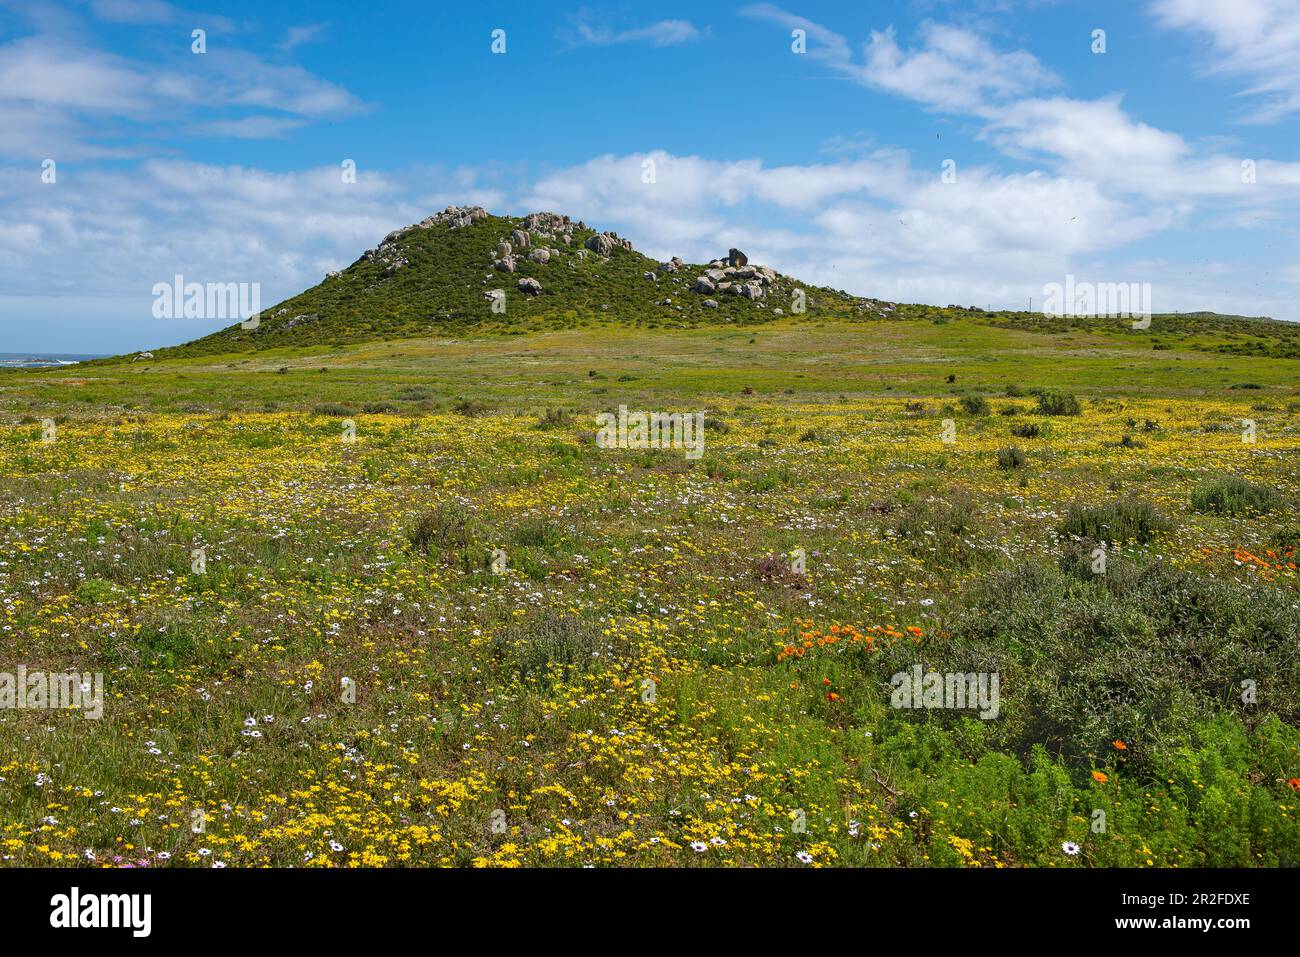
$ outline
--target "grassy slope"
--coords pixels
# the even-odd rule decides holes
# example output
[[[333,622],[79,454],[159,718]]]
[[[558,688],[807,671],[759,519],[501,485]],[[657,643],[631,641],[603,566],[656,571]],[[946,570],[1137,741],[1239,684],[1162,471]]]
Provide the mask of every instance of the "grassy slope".
[[[0,372],[0,393],[12,396],[8,408],[22,414],[66,403],[89,410],[101,405],[179,410],[187,407],[260,409],[267,402],[306,409],[319,402],[393,402],[397,408],[426,409],[469,396],[516,409],[564,402],[589,410],[624,401],[674,403],[734,395],[752,387],[757,399],[803,402],[880,394],[941,395],[983,390],[1000,393],[1010,383],[1026,388],[1060,386],[1088,395],[1225,396],[1244,383],[1265,386],[1269,396],[1294,395],[1295,367],[1291,361],[1180,349],[1158,351],[1097,330],[1077,330],[1051,335],[991,326],[975,315],[938,323],[920,320],[795,323],[788,320],[746,329],[647,330],[624,327],[557,331],[524,337],[490,335],[364,343],[335,348],[283,349],[125,364],[111,363],[68,369]],[[412,387],[419,387],[424,398],[403,398]]]
[[[513,274],[493,269],[498,243],[522,226],[524,220],[490,216],[461,229],[439,224],[426,228],[414,226],[399,232],[389,251],[407,262],[394,269],[381,258],[360,260],[314,287],[263,311],[259,328],[247,331],[236,325],[181,346],[153,350],[158,357],[178,357],[274,348],[328,346],[374,340],[505,331],[516,333],[612,323],[624,325],[673,326],[762,322],[778,307],[789,309],[795,282],[782,276],[768,291],[767,301],[752,302],[735,295],[716,295],[717,309],[704,308],[705,297],[687,291],[705,267],[686,265],[676,275],[661,275],[656,282],[644,277],[660,263],[637,252],[616,247],[609,257],[578,254],[595,230],[573,228],[571,244],[534,234],[530,249],[514,248],[517,268]],[[804,285],[809,317],[820,318],[858,314],[869,303],[834,291]],[[494,314],[484,292],[499,288],[507,293],[506,314]],[[559,256],[544,265],[530,261],[526,254],[540,245],[559,250]],[[534,298],[517,291],[516,283],[527,276],[542,283],[542,293]],[[670,297],[670,305],[655,304]]]
[[[941,330],[935,337],[906,324],[905,330],[944,349],[950,323],[962,330],[956,337],[968,338],[971,324],[1011,333],[1009,349],[1021,348],[1015,333],[1032,332],[1047,351],[1076,348],[1081,334],[1097,335],[1108,344],[1143,350],[1184,350],[1274,358],[1300,358],[1300,324],[1204,313],[1153,316],[1149,330],[1133,330],[1127,320],[1046,316],[1036,313],[999,313],[970,308],[885,303],[779,276],[759,302],[721,293],[712,296],[718,308],[705,308],[705,296],[689,291],[706,266],[686,264],[676,273],[645,279],[660,263],[637,252],[616,247],[609,257],[578,254],[595,229],[573,227],[571,244],[532,233],[532,248],[542,245],[559,250],[559,256],[546,264],[533,263],[516,245],[517,272],[503,273],[492,268],[498,244],[524,225],[524,219],[489,216],[464,228],[444,224],[400,230],[375,259],[364,258],[300,294],[263,310],[259,327],[250,331],[235,325],[186,344],[152,350],[159,360],[291,349],[308,353],[368,342],[506,334],[517,335],[573,329],[598,330],[602,339],[619,329],[674,329],[787,324],[774,313],[779,307],[789,316],[796,289],[807,296],[803,324],[844,321],[932,322]],[[500,288],[508,294],[506,314],[494,314],[484,292]],[[517,291],[516,283],[527,276],[542,283],[542,293],[534,298]],[[990,348],[1003,349],[1001,336],[985,337]],[[895,333],[882,332],[885,341],[898,342]],[[112,364],[129,356],[92,363]]]

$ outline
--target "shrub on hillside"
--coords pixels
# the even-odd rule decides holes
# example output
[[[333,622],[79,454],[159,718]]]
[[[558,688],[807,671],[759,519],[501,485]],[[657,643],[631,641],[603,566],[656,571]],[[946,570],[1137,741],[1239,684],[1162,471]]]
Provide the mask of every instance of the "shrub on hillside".
[[[912,554],[941,566],[962,567],[974,563],[983,553],[977,542],[977,510],[973,500],[966,493],[957,493],[948,498],[930,498],[907,501],[899,512],[896,527],[897,533]]]
[[[1071,505],[1058,529],[1060,536],[1072,536],[1097,542],[1119,543],[1128,542],[1148,543],[1158,535],[1172,530],[1172,522],[1148,503],[1130,497],[1100,506]]]
[[[421,513],[410,526],[405,534],[408,542],[415,551],[427,555],[444,554],[461,550],[472,544],[473,538],[470,524],[463,509],[446,506],[439,506]]]
[[[1034,559],[988,576],[970,589],[943,643],[935,645],[927,665],[939,671],[999,673],[1002,701],[998,720],[986,722],[991,743],[1027,755],[1038,742],[1082,769],[1115,758],[1115,740],[1126,742],[1125,759],[1132,767],[1149,771],[1172,759],[1198,722],[1229,712],[1255,721],[1271,713],[1292,726],[1300,719],[1300,625],[1286,595],[1270,590],[1248,590],[1161,562],[1122,574],[1095,575],[1087,582]],[[1241,690],[1244,679],[1253,682],[1255,704],[1243,704]]]
[[[468,417],[477,417],[485,415],[491,411],[491,407],[485,403],[477,400],[462,400],[453,407],[452,411],[460,415]]]
[[[511,672],[524,682],[549,684],[553,678],[568,679],[571,675],[585,673],[594,667],[606,667],[600,662],[614,653],[609,640],[604,636],[598,620],[590,620],[548,609],[512,624],[493,639],[492,648],[494,656],[504,661]]]
[[[1000,470],[1009,470],[1021,468],[1027,463],[1027,457],[1024,451],[1014,446],[998,448],[996,453],[997,465]]]
[[[1043,415],[1066,416],[1078,415],[1081,411],[1081,406],[1078,399],[1072,394],[1066,392],[1053,390],[1045,390],[1037,393],[1037,411]]]
[[[543,430],[558,428],[568,428],[572,423],[572,417],[567,410],[559,408],[546,408],[534,427]]]
[[[1229,476],[1199,483],[1191,494],[1191,503],[1193,510],[1221,515],[1239,515],[1251,513],[1260,514],[1268,512],[1279,505],[1281,498],[1274,489],[1249,482],[1237,476]]]

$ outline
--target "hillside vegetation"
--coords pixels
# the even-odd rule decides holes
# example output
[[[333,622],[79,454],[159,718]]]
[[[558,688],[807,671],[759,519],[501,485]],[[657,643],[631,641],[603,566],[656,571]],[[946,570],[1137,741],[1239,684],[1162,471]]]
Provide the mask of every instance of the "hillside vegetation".
[[[636,251],[630,241],[551,212],[518,217],[495,216],[479,207],[449,207],[417,224],[395,231],[351,265],[301,293],[262,311],[255,329],[237,324],[180,346],[152,350],[155,359],[197,357],[291,349],[314,351],[373,341],[537,333],[588,328],[686,329],[715,326],[842,321],[864,322],[971,323],[1051,337],[1086,332],[1154,351],[1178,349],[1270,358],[1300,358],[1300,325],[1264,319],[1201,313],[1153,315],[1148,329],[1133,329],[1129,319],[991,311],[973,307],[894,303],[813,285],[753,263],[745,277],[737,280],[723,250],[713,263],[660,262]],[[697,287],[697,280],[710,277],[714,289]],[[747,285],[759,287],[753,298],[741,294]],[[100,362],[134,359],[132,354]],[[504,297],[493,305],[496,289]]]
[[[500,332],[521,333],[613,323],[661,327],[763,322],[791,311],[796,288],[801,290],[807,317],[823,319],[881,312],[881,305],[840,292],[800,284],[775,273],[758,300],[721,292],[705,294],[690,291],[697,278],[712,267],[673,261],[665,264],[634,251],[627,241],[550,213],[512,219],[488,214],[480,209],[453,207],[419,224],[394,232],[350,266],[300,294],[263,311],[256,329],[233,326],[179,347],[154,350],[156,357],[179,357],[293,346],[307,347],[426,336]],[[510,244],[510,272],[499,269],[502,242]],[[602,234],[612,240],[603,254],[586,244]],[[495,311],[489,294],[499,288],[505,295],[504,310]],[[526,293],[519,286],[531,278],[540,290]],[[536,261],[538,250],[546,250],[547,262]]]

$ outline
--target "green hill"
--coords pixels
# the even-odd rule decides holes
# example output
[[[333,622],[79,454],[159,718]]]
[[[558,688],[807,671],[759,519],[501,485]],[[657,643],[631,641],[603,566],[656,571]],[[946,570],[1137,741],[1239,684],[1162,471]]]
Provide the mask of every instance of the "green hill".
[[[154,350],[155,358],[192,356],[298,346],[333,346],[366,341],[492,332],[522,333],[608,323],[687,328],[700,325],[762,322],[796,311],[797,289],[808,318],[824,319],[885,314],[892,306],[832,290],[810,286],[760,266],[723,263],[695,265],[675,259],[665,264],[634,251],[630,242],[556,214],[538,213],[519,218],[494,216],[477,207],[452,207],[420,223],[394,232],[350,266],[309,289],[262,312],[256,328],[230,327],[181,346]],[[692,291],[699,277],[712,270],[714,291]],[[493,303],[492,290],[504,292],[504,305]]]
[[[328,349],[365,342],[499,334],[511,335],[605,326],[675,329],[768,323],[780,319],[803,322],[905,320],[942,324],[956,320],[1054,337],[1083,330],[1155,350],[1175,349],[1272,358],[1300,358],[1300,324],[1256,318],[1199,313],[1154,315],[1148,329],[1135,330],[1125,318],[1049,316],[1033,312],[994,312],[972,307],[891,303],[805,283],[730,253],[707,264],[655,260],[636,251],[631,242],[556,213],[535,213],[522,217],[498,217],[479,207],[449,207],[417,224],[395,231],[351,265],[304,292],[262,311],[253,329],[237,324],[183,345],[153,350],[153,359],[198,357],[290,349]],[[98,362],[124,361],[135,356],[123,356]]]

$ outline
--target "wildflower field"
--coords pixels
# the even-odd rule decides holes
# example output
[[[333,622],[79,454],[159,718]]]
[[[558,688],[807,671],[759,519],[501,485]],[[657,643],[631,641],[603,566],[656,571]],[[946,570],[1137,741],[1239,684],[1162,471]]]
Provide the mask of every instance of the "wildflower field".
[[[0,376],[0,667],[104,674],[103,718],[73,710],[0,709],[0,854],[7,865],[368,867],[373,866],[1275,866],[1300,860],[1300,388],[1287,360],[1162,353],[1099,349],[1065,365],[1051,350],[995,355],[973,339],[955,359],[936,356],[924,336],[898,361],[880,359],[902,330],[764,330],[751,360],[740,360],[749,333],[642,334],[635,357],[587,356],[575,338],[352,352]],[[705,452],[598,448],[593,417],[620,404],[672,412],[704,410]],[[999,713],[893,707],[891,676],[916,669],[999,675]]]

